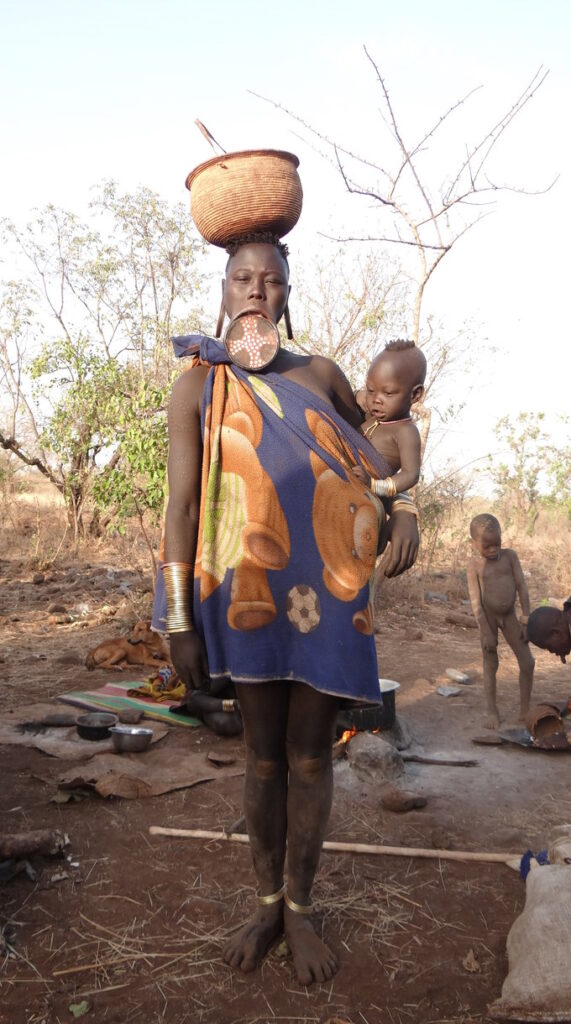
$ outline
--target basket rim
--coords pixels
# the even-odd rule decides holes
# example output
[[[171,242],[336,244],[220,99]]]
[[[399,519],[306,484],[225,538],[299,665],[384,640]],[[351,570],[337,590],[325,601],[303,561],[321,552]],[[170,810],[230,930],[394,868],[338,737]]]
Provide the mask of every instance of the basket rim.
[[[187,176],[185,183],[186,188],[190,191],[192,183],[200,173],[208,168],[233,159],[248,156],[264,156],[269,155],[282,158],[287,160],[293,164],[296,169],[299,165],[299,158],[293,153],[286,151],[270,149],[253,149],[251,150],[237,151],[220,155],[212,158],[207,161],[200,164],[191,171]]]

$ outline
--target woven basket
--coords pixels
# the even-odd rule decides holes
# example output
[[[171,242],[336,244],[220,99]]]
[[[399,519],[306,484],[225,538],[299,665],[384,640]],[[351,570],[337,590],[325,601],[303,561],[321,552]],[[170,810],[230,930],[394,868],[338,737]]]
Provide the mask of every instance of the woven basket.
[[[187,176],[186,185],[191,194],[191,212],[198,231],[210,243],[224,248],[231,240],[252,232],[270,232],[281,238],[294,227],[301,213],[303,195],[297,168],[300,160],[291,153],[272,150],[253,150],[227,154],[212,159],[198,166]]]

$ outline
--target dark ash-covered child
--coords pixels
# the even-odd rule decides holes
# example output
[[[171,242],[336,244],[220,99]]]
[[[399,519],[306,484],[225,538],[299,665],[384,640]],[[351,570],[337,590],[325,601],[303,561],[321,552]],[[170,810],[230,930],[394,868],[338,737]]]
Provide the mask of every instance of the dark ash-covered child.
[[[421,464],[421,444],[419,432],[410,416],[411,406],[423,397],[427,365],[423,353],[412,341],[399,339],[388,343],[383,351],[374,359],[369,368],[365,388],[357,392],[356,399],[366,417],[361,429],[363,434],[384,458],[391,470],[391,475],[384,479],[370,478],[361,467],[355,467],[354,474],[379,497],[393,497],[396,493],[406,491],[418,482]]]
[[[501,547],[501,526],[493,515],[487,513],[476,516],[471,522],[470,529],[473,553],[467,567],[468,588],[472,608],[479,627],[483,656],[483,678],[486,706],[485,727],[495,729],[500,721],[496,697],[496,675],[499,663],[497,654],[498,632],[499,628],[516,657],[519,665],[520,719],[524,720],[529,708],[533,681],[534,661],[525,638],[525,628],[530,610],[529,595],[519,560],[514,550]],[[515,611],[516,597],[519,597],[522,613],[519,621]]]

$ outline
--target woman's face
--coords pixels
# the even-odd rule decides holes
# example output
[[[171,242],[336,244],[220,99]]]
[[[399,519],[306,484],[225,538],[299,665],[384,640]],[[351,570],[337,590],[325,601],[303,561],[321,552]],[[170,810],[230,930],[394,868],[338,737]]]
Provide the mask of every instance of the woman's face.
[[[283,314],[289,294],[288,271],[287,264],[277,249],[273,245],[265,243],[251,243],[241,247],[229,261],[223,286],[224,305],[230,320],[245,309],[258,312],[277,323]]]

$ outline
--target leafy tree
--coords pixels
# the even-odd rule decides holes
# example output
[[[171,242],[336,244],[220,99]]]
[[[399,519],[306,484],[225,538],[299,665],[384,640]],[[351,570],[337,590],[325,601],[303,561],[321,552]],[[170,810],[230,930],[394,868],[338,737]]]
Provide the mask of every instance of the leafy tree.
[[[543,503],[557,504],[568,512],[571,507],[571,446],[556,448],[552,437],[545,430],[545,413],[520,412],[513,421],[509,416],[502,417],[495,426],[495,433],[507,458],[497,461],[491,455],[489,461],[489,473],[494,483],[506,522],[514,521],[532,535]],[[568,424],[567,419],[560,419],[561,424]]]
[[[94,484],[94,496],[98,506],[112,511],[112,517],[121,532],[127,519],[136,517],[149,550],[154,572],[157,568],[154,548],[146,527],[146,513],[154,527],[158,525],[165,498],[167,449],[168,445],[166,417],[164,413],[168,399],[169,387],[154,385],[143,380],[128,402],[123,404],[115,418],[117,435],[117,449],[121,454],[120,460],[112,458],[96,477]]]
[[[146,508],[157,512],[163,503],[157,478],[166,457],[157,450],[165,439],[164,415],[165,391],[173,376],[173,358],[169,338],[181,329],[200,329],[201,311],[197,299],[202,280],[195,263],[204,249],[183,206],[171,208],[149,189],[141,187],[134,195],[122,194],[114,182],[106,182],[93,199],[89,222],[83,223],[73,214],[48,205],[24,230],[4,221],[4,238],[15,247],[20,262],[29,268],[27,277],[6,287],[1,307],[0,374],[8,385],[9,402],[0,417],[0,445],[26,464],[37,467],[62,492],[76,539],[85,533],[85,510],[92,508],[91,528],[100,529],[100,514],[93,501],[99,501],[108,519],[123,522],[128,508],[134,510],[142,525]],[[148,415],[143,403],[150,402]]]

